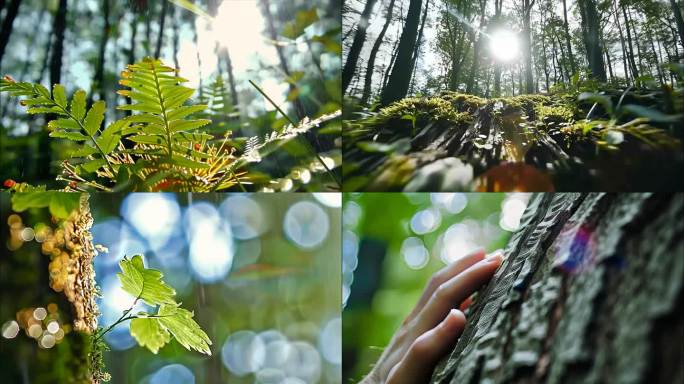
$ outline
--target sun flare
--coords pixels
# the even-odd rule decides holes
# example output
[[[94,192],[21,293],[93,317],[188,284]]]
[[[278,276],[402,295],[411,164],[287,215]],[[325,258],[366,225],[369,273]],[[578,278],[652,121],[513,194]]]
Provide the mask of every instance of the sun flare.
[[[490,35],[490,50],[495,59],[499,61],[506,62],[512,61],[518,57],[520,49],[520,43],[517,34],[509,30],[498,30]]]

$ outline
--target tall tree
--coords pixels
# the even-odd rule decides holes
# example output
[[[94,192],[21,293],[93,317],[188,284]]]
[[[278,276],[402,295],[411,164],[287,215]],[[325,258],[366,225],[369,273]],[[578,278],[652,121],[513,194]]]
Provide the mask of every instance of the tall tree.
[[[608,81],[607,79],[603,57],[603,49],[601,48],[600,31],[600,21],[595,0],[578,0],[578,4],[580,8],[580,13],[582,18],[583,34],[585,46],[587,53],[587,58],[592,77],[602,82]]]
[[[99,91],[99,100],[105,100],[105,95],[104,72],[106,56],[106,50],[111,32],[110,16],[111,8],[110,0],[102,0],[102,7],[104,23],[103,32],[100,42],[99,48],[98,59],[90,95],[89,96],[91,102],[96,89]]]
[[[481,31],[484,27],[486,15],[487,0],[479,0],[479,5],[480,19],[478,28],[475,32],[476,41],[474,47],[472,61],[468,79],[466,85],[466,93],[477,93],[475,79],[478,72],[478,67],[480,59],[480,51],[483,40],[486,36]]]
[[[493,93],[494,97],[499,97],[501,94],[501,74],[502,70],[501,63],[495,60],[494,67],[494,89]],[[497,24],[501,22],[503,0],[495,0],[495,8],[494,23]]]
[[[566,47],[571,68],[572,74],[576,73],[577,70],[575,61],[572,50],[571,35],[569,29],[568,17],[567,4],[567,0],[563,0],[564,25],[565,37]]]
[[[385,22],[371,50],[366,69],[363,91],[361,101],[362,104],[366,104],[370,98],[372,89],[372,81],[375,68],[375,61],[380,48],[383,43],[387,31],[392,22],[393,11],[394,9],[395,0],[390,0],[386,13]]]
[[[21,4],[21,0],[12,0],[8,7],[7,11],[0,28],[0,70],[1,68],[2,60],[13,29],[13,24],[15,19],[17,15]],[[1,11],[3,7],[0,7]]]
[[[413,84],[415,79],[415,68],[419,57],[423,39],[424,29],[428,15],[430,0],[426,0],[426,4],[424,9],[421,23],[418,35],[413,53],[411,59],[410,66],[411,64],[410,72],[411,76],[411,80],[408,88],[412,91]]]
[[[422,6],[422,0],[411,0],[409,6],[405,25],[400,40],[398,48],[396,61],[388,80],[387,86],[383,90],[381,98],[381,105],[388,105],[393,102],[405,97],[408,91],[411,75],[411,61],[417,38]]]
[[[533,66],[532,61],[532,56],[531,21],[531,12],[536,0],[523,0],[523,49],[525,68],[524,67],[525,77],[525,92],[529,94],[534,93]]]
[[[346,94],[348,86],[351,82],[357,67],[358,60],[366,39],[367,31],[369,24],[372,11],[377,1],[378,0],[367,0],[358,23],[355,35],[344,65],[342,75],[342,92]]]
[[[677,0],[670,0],[670,4],[675,17],[678,32],[681,44],[684,48],[684,20],[682,14],[682,6],[677,4]]]
[[[164,35],[165,24],[166,18],[168,11],[168,5],[169,1],[162,1],[162,7],[160,15],[160,21],[159,28],[154,57],[156,58],[160,58]]]
[[[633,79],[639,78],[639,72],[634,56],[633,42],[631,29],[626,8],[626,4],[622,3],[621,8],[624,18],[624,24],[626,29],[628,45],[627,44],[628,49],[628,53],[627,57],[632,73]]]

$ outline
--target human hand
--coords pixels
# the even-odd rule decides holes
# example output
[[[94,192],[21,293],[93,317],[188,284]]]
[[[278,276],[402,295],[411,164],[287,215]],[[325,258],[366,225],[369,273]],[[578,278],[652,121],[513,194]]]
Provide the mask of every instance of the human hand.
[[[458,260],[439,271],[432,276],[417,304],[397,331],[370,373],[361,383],[366,384],[385,384],[424,383],[429,381],[435,366],[456,342],[465,327],[466,319],[462,311],[454,308],[457,304],[469,305],[471,295],[490,279],[502,262],[503,254],[499,251],[487,256],[484,250],[480,249]]]

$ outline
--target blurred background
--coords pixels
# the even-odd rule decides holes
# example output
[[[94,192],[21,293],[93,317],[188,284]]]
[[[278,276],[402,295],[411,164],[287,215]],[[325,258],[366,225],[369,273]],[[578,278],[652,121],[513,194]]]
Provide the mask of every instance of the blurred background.
[[[505,246],[512,233],[518,229],[521,218],[531,194],[463,193],[353,193],[344,195],[342,247],[343,321],[343,382],[356,382],[367,374],[401,323],[415,305],[431,275],[446,265],[462,257],[481,246],[490,252]]]
[[[106,100],[108,108],[105,124],[124,116],[124,111],[116,111],[113,106],[125,104],[126,100],[116,93],[120,74],[125,67],[147,56],[159,58],[167,65],[180,69],[180,76],[188,80],[187,86],[197,89],[193,101],[212,105],[205,117],[213,119],[212,131],[220,137],[230,129],[235,136],[264,135],[286,124],[286,120],[248,81],[253,81],[296,122],[306,117],[312,118],[341,109],[341,84],[340,0],[49,0],[9,0],[0,2],[0,76],[9,75],[18,81],[36,82],[48,86],[58,83],[65,85],[68,95],[80,88],[87,91],[91,101]],[[69,148],[65,142],[48,138],[43,117],[27,116],[16,100],[1,94],[0,101],[0,180],[8,179],[53,184],[59,160],[66,158]],[[259,171],[274,177],[284,177],[293,167],[307,164],[310,156],[303,144],[292,142],[260,164]],[[339,164],[341,159],[334,142],[337,135],[310,135],[306,138],[326,162]]]
[[[109,249],[95,258],[97,281],[101,291],[99,324],[104,327],[114,322],[135,299],[121,289],[116,274],[119,270],[118,262],[125,255],[143,254],[146,266],[162,270],[165,281],[175,288],[179,302],[195,313],[195,319],[213,341],[211,357],[188,351],[174,341],[162,348],[157,355],[137,345],[129,333],[128,323],[121,324],[104,337],[111,350],[105,353],[105,363],[114,383],[184,384],[197,383],[339,383],[341,367],[340,275],[341,223],[341,196],[337,194],[136,194],[91,194],[90,203],[94,218],[93,242]],[[0,371],[5,382],[54,383],[67,376],[73,359],[68,344],[76,341],[65,320],[70,304],[47,286],[49,257],[41,254],[41,242],[45,240],[46,227],[54,226],[46,209],[36,209],[17,214],[11,211],[9,195],[2,193],[0,199],[2,248],[0,262],[0,322],[3,326],[0,341]],[[20,330],[15,320],[26,317],[37,327]]]

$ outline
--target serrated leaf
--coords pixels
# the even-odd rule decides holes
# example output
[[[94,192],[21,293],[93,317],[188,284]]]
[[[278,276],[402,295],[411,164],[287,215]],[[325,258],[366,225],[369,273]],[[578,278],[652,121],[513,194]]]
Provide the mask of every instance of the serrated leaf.
[[[124,120],[118,120],[108,125],[101,133],[97,140],[98,145],[105,154],[110,154],[117,146],[120,141],[123,129],[127,127],[129,123]]]
[[[82,90],[77,90],[74,94],[72,99],[70,108],[70,112],[77,120],[82,121],[85,116],[86,108],[86,92]]]
[[[130,326],[130,332],[140,346],[148,348],[152,353],[157,354],[160,348],[167,344],[171,339],[171,335],[160,323],[158,318],[154,318],[141,317],[132,320]]]
[[[78,131],[80,130],[80,126],[79,125],[75,120],[71,119],[64,118],[60,118],[58,119],[52,120],[48,123],[48,127],[52,129],[62,128],[67,129],[69,129]]]
[[[144,300],[148,305],[171,304],[175,303],[175,290],[162,281],[163,274],[159,270],[145,268],[142,257],[139,254],[130,259],[124,257],[119,264],[122,272],[117,274],[124,290],[135,297]]]
[[[205,105],[191,105],[187,106],[183,106],[178,108],[171,112],[167,113],[167,118],[171,121],[184,118],[194,113],[203,111],[209,106]]]
[[[176,165],[181,167],[201,169],[210,168],[209,164],[200,162],[178,155],[173,155],[170,161],[171,164]]]
[[[98,170],[105,165],[106,165],[106,163],[105,159],[93,159],[95,160],[90,160],[83,163],[79,165],[81,169],[87,173],[92,173]]]
[[[88,135],[93,136],[97,133],[103,120],[106,107],[106,103],[103,101],[96,101],[92,106],[89,111],[88,111],[84,121],[84,129]]]
[[[49,133],[49,136],[55,138],[60,138],[79,142],[88,140],[88,137],[84,135],[79,132],[71,131],[56,130]]]
[[[197,120],[187,120],[189,121],[180,120],[172,121],[169,126],[171,132],[188,131],[196,129],[207,125],[211,123],[211,120],[203,119]]]
[[[61,85],[56,83],[53,87],[53,98],[56,103],[61,107],[65,109],[66,109],[67,105],[67,100],[65,88]]]
[[[212,343],[208,336],[193,319],[193,313],[174,304],[175,305],[162,305],[159,310],[158,314],[160,323],[170,332],[179,343],[189,350],[193,349],[204,354],[211,355],[211,351],[209,347]]]

